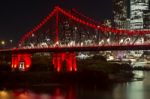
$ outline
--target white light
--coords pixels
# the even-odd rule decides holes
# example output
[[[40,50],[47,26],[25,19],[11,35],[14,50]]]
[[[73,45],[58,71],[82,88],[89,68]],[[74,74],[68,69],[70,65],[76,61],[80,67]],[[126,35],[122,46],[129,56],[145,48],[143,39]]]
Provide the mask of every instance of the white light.
[[[108,37],[107,42],[110,43],[110,38],[109,39]]]
[[[10,43],[14,42],[12,41],[14,40],[10,40]]]
[[[32,34],[32,38],[33,37],[36,35]]]
[[[48,39],[47,37],[46,41],[50,41],[49,37]]]
[[[1,44],[4,45],[5,45],[5,41],[1,41]]]

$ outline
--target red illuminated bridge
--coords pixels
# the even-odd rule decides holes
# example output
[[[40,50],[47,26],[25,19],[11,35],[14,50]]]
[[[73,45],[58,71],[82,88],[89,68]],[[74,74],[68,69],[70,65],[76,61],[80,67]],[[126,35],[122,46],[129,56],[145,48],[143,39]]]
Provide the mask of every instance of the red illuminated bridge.
[[[74,9],[70,11],[65,10],[59,7],[55,7],[55,8],[48,16],[44,18],[44,20],[23,36],[19,42],[18,48],[1,50],[0,53],[5,53],[9,52],[12,53],[12,69],[17,69],[21,66],[25,66],[25,70],[28,70],[32,64],[31,59],[32,54],[39,52],[52,52],[52,61],[55,69],[59,72],[62,70],[62,64],[65,60],[66,62],[67,71],[77,71],[76,60],[76,52],[89,51],[103,51],[124,50],[150,50],[150,30],[130,30],[118,29],[107,26],[102,25],[90,18],[80,13],[76,10]]]

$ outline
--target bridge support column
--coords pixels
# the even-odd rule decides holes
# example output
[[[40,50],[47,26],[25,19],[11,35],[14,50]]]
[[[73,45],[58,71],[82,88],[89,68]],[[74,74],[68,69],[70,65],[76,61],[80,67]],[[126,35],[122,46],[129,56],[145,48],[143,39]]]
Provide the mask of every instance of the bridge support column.
[[[77,54],[73,53],[72,61],[72,65],[73,71],[77,71],[77,66],[76,59],[76,55]]]
[[[74,53],[53,53],[52,58],[52,60],[54,67],[57,71],[58,72],[62,71],[63,67],[63,63],[66,62],[66,65],[65,63],[66,66],[65,65],[66,68],[66,69],[68,72],[77,71],[76,60],[76,54]]]
[[[66,58],[67,65],[66,63],[67,67],[66,65],[67,68],[67,71],[71,72],[72,71],[77,71],[76,60],[76,54],[74,53],[67,53]]]
[[[12,54],[12,65],[11,65],[13,70],[27,71],[30,67],[32,62],[31,61],[31,54]]]
[[[54,69],[58,71],[56,72],[60,72],[62,66],[62,62],[60,61],[62,61],[61,56],[61,54],[57,53],[53,53],[52,57],[52,61],[54,66]]]

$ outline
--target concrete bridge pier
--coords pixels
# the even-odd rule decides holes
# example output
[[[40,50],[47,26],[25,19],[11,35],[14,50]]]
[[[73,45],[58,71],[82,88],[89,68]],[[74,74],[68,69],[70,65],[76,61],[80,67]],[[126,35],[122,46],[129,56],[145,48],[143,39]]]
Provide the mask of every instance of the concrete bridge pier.
[[[76,55],[73,51],[73,53],[53,53],[52,56],[52,60],[54,67],[57,71],[58,72],[62,71],[64,67],[63,68],[64,65],[64,61],[66,63],[65,66],[65,70],[68,72],[77,71],[76,59]]]
[[[11,66],[13,70],[27,71],[31,66],[32,63],[31,58],[31,54],[12,54],[12,62]]]
[[[67,53],[66,56],[66,66],[67,64],[66,68],[67,66],[67,71],[77,71],[76,58],[76,54],[74,53]]]
[[[58,71],[56,72],[60,72],[61,71],[62,63],[61,64],[62,60],[62,57],[60,53],[53,53],[52,56],[52,64],[54,65],[54,69]]]

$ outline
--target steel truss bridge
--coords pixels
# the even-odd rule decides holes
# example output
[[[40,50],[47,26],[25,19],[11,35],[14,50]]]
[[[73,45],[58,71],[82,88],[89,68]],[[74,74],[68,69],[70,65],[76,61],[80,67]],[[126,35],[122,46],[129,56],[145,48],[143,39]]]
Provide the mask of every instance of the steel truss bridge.
[[[113,28],[108,26],[105,26],[86,16],[76,10],[67,11],[57,6],[54,9],[49,15],[30,31],[23,35],[19,42],[18,47],[16,48],[8,49],[4,49],[0,50],[0,53],[4,53],[11,52],[12,54],[12,69],[15,69],[14,70],[19,68],[19,66],[24,66],[25,70],[28,70],[32,64],[31,57],[33,53],[42,52],[53,52],[52,55],[52,61],[55,69],[59,72],[62,70],[62,64],[65,60],[66,62],[67,71],[77,71],[76,60],[76,53],[74,52],[89,51],[100,51],[127,50],[149,50],[150,48],[150,30],[129,30]]]

